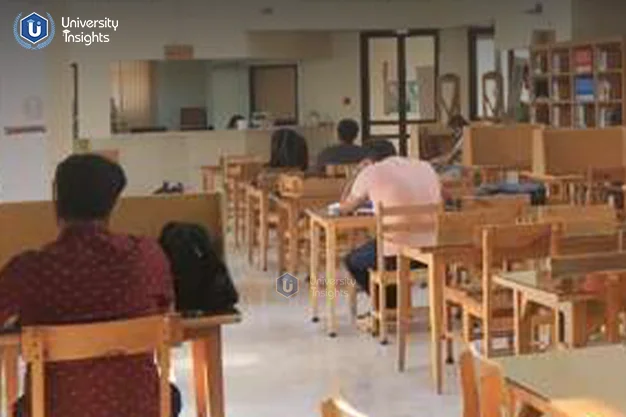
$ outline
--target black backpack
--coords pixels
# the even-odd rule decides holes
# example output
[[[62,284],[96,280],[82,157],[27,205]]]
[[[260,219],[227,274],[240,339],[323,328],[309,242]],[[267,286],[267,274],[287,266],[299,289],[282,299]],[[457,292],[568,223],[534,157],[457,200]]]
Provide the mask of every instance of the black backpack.
[[[175,284],[176,304],[176,310],[185,315],[197,315],[236,312],[235,306],[238,301],[238,294],[223,259],[218,247],[204,227],[196,224],[177,222],[170,222],[162,229],[159,242],[169,260]]]

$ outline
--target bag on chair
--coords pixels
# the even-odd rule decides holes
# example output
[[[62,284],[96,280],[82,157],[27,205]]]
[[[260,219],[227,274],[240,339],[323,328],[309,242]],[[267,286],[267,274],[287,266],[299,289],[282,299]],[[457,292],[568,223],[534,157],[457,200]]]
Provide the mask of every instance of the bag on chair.
[[[230,275],[216,244],[204,227],[196,224],[176,222],[170,222],[162,229],[159,242],[170,262],[171,271],[174,276],[176,303],[176,310],[186,315],[197,315],[236,312],[235,306],[238,301],[238,294]]]

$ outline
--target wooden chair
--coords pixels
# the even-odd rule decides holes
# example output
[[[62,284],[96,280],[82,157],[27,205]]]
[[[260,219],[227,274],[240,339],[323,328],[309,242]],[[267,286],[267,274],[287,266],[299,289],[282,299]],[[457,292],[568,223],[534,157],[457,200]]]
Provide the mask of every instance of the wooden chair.
[[[585,200],[586,204],[605,204],[610,202],[612,196],[619,195],[623,196],[623,191],[620,185],[615,184],[626,184],[626,167],[604,168],[590,167],[587,172],[586,196]]]
[[[228,156],[224,157],[222,165],[224,170],[223,177],[225,182],[224,187],[226,198],[226,203],[228,218],[233,218],[235,244],[238,248],[245,235],[245,224],[244,220],[245,210],[244,199],[245,201],[246,184],[255,178],[265,165],[259,157],[246,155]]]
[[[172,325],[171,318],[159,316],[128,320],[88,324],[55,326],[25,327],[22,332],[22,354],[31,371],[31,385],[32,417],[46,417],[45,364],[51,362],[66,362],[102,358],[156,353],[160,374],[160,417],[171,417],[171,399],[169,379],[170,363],[170,347],[179,339],[174,333],[177,328]]]
[[[444,298],[447,303],[461,307],[463,317],[462,328],[464,342],[469,344],[472,340],[473,325],[474,321],[480,321],[482,325],[482,332],[483,352],[489,358],[494,352],[492,336],[496,333],[511,333],[513,329],[512,301],[510,292],[503,293],[497,290],[492,283],[492,277],[498,266],[508,268],[512,262],[518,262],[544,259],[558,252],[558,233],[553,233],[554,226],[550,224],[529,224],[525,225],[489,225],[482,228],[477,248],[482,253],[481,257],[482,271],[480,284],[473,280],[455,285],[447,285],[444,290]],[[449,324],[451,319],[447,317],[444,321]]]
[[[344,400],[340,398],[331,398],[326,400],[321,403],[321,416],[324,417],[367,417],[367,416],[354,409],[351,405]]]
[[[370,293],[372,300],[372,329],[374,334],[378,333],[381,344],[387,344],[387,330],[391,320],[395,317],[396,310],[388,308],[386,295],[388,287],[397,284],[397,272],[385,270],[384,242],[387,235],[400,232],[413,234],[428,233],[436,234],[437,213],[443,209],[440,204],[426,205],[411,205],[392,207],[386,207],[379,202],[376,209],[376,239],[377,265],[376,269],[370,270]],[[411,283],[414,284],[425,281],[425,275],[416,270],[411,275]]]
[[[503,415],[508,415],[513,416],[510,399],[506,394],[505,384],[500,370],[497,366],[475,357],[471,351],[465,350],[460,356],[460,377],[462,397],[462,417],[503,417]],[[476,373],[476,362],[479,361],[479,369]],[[503,413],[504,408],[507,412]]]

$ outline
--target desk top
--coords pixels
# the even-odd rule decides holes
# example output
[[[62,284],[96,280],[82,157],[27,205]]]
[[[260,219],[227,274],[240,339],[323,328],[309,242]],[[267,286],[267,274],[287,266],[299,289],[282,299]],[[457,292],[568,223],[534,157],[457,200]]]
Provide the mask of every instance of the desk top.
[[[328,210],[325,206],[324,208],[309,209],[305,210],[306,214],[311,218],[323,225],[333,225],[338,228],[370,228],[375,226],[376,222],[376,217],[372,214],[340,215],[335,215],[329,214]]]
[[[624,383],[626,372],[626,348],[621,345],[606,346],[562,351],[557,350],[541,354],[510,357],[494,359],[501,369],[504,377],[509,383],[549,402],[551,407],[569,417],[626,417],[626,395],[624,395]]]
[[[581,289],[583,282],[584,274],[569,274],[556,277],[550,271],[532,270],[524,270],[526,271],[500,272],[494,277],[494,281],[498,284],[508,288],[520,290],[535,291],[539,291],[556,296],[559,300],[581,298],[588,298],[590,295]],[[575,281],[578,277],[581,280]]]
[[[194,318],[184,318],[180,320],[184,339],[187,340],[200,338],[206,335],[206,333],[217,326],[233,324],[241,322],[242,318],[240,314],[224,314],[222,315],[217,315]],[[0,348],[5,347],[12,347],[19,346],[20,342],[20,334],[18,330],[11,332],[0,333]]]

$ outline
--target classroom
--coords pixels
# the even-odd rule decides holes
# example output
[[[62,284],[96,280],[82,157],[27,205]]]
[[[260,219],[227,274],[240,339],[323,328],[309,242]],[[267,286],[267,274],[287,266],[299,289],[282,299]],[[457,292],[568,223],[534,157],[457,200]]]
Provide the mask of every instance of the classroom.
[[[0,346],[0,417],[274,417],[278,416],[327,417],[626,417],[623,376],[626,372],[626,37],[624,0],[50,0],[13,0],[0,3],[4,29],[0,34]]]

